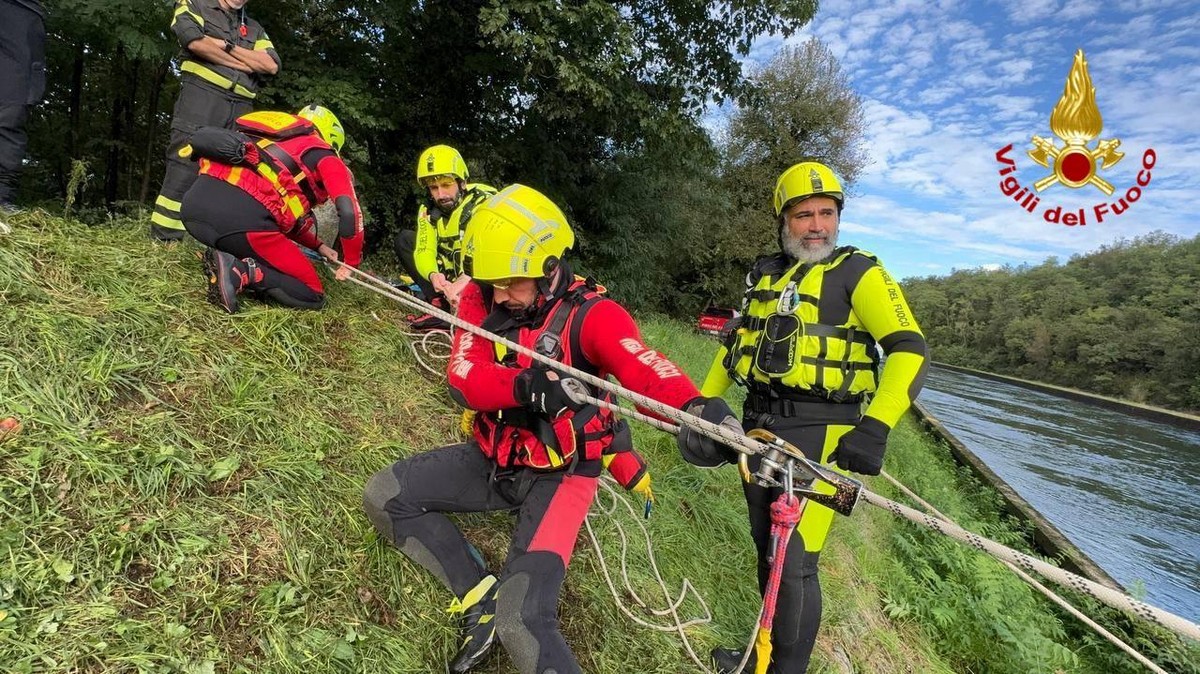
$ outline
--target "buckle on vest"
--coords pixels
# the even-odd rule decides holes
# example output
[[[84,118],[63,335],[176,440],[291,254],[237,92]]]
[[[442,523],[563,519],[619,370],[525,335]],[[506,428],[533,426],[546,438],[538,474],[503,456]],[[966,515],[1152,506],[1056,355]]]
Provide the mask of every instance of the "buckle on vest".
[[[535,344],[535,351],[541,355],[557,360],[561,358],[562,354],[562,340],[558,335],[548,331],[543,331],[539,336]]]

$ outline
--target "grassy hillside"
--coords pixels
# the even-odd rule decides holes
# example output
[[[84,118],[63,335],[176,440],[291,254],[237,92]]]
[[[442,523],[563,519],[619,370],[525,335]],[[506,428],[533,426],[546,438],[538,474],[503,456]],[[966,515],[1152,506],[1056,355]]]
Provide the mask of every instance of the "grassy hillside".
[[[404,308],[349,285],[334,285],[326,312],[297,312],[251,302],[233,317],[205,303],[197,247],[151,245],[140,226],[124,221],[94,228],[37,213],[14,218],[14,232],[0,237],[0,416],[16,414],[24,432],[0,444],[0,668],[17,672],[439,672],[456,645],[447,591],[376,536],[360,509],[360,489],[368,476],[395,459],[458,439],[457,412],[439,380],[422,376],[398,329]],[[1060,663],[1063,671],[1135,671],[1111,647],[1088,645],[995,564],[865,507],[851,519],[838,522],[823,561],[826,616],[813,672],[1047,671],[1029,663]],[[636,442],[652,461],[659,502],[649,523],[660,568],[673,590],[688,576],[713,609],[714,622],[689,631],[699,652],[745,639],[757,612],[744,510],[734,470],[700,471],[680,462],[670,437],[637,427]],[[598,557],[582,536],[563,591],[563,627],[586,672],[695,672],[674,635],[640,628],[619,613],[601,579]],[[1018,538],[994,519],[995,500],[979,493],[911,423],[896,434],[888,467],[947,511],[1012,542]],[[647,337],[699,378],[715,345],[674,322],[650,319],[643,324]],[[512,517],[499,514],[459,518],[495,567],[503,558]],[[592,519],[614,569],[620,547],[614,519],[633,529],[631,516]],[[640,595],[663,605],[643,554],[635,551],[631,574]],[[480,671],[499,674],[515,671],[499,656]],[[698,609],[690,600],[681,612],[690,618]]]

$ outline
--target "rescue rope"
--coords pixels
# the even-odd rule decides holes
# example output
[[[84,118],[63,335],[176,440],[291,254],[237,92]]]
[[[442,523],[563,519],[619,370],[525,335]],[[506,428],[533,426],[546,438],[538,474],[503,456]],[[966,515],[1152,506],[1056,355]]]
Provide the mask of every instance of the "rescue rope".
[[[598,497],[595,506],[585,519],[585,525],[605,581],[618,608],[624,615],[637,624],[652,630],[664,632],[677,632],[689,657],[706,674],[711,671],[696,653],[685,630],[689,627],[712,623],[712,613],[702,596],[687,577],[683,578],[678,596],[674,599],[658,567],[650,535],[638,514],[627,498],[623,498],[613,485],[615,481],[609,475],[600,481],[601,488],[611,499],[610,505],[602,506]],[[665,609],[654,609],[645,602],[634,588],[628,574],[627,554],[629,543],[624,528],[614,515],[618,503],[622,503],[628,511],[632,520],[638,524],[645,541],[647,554],[654,577],[668,605]],[[591,524],[592,517],[601,517],[614,525],[621,542],[620,567],[625,591],[639,607],[656,616],[671,616],[673,624],[661,625],[646,620],[633,613],[622,599],[609,571],[598,537]],[[703,616],[682,620],[678,613],[689,592],[697,599],[703,611]]]
[[[1128,596],[1120,592],[968,531],[954,524],[923,513],[861,488],[856,495],[868,503],[976,548],[1028,571],[1034,571],[1055,582],[1085,594],[1108,605],[1164,627],[1191,639],[1200,641],[1200,626],[1186,619]],[[559,362],[460,319],[455,316],[398,291],[379,279],[339,262],[330,263],[352,270],[349,281],[414,308],[419,308],[461,329],[494,342],[604,391],[623,398],[666,419],[687,426],[707,437],[717,440],[743,454],[754,455],[768,453],[770,446],[672,407],[608,381]],[[568,391],[576,399],[626,415],[665,430],[679,431],[676,427],[643,414],[585,394]],[[844,476],[805,459],[793,458],[794,465],[818,479],[844,480]]]
[[[1046,578],[1092,597],[1110,606],[1127,612],[1195,640],[1200,640],[1200,626],[1176,615],[1128,596],[1118,591],[963,529],[952,522],[927,515],[874,493],[864,488],[860,497],[868,503],[887,510],[896,515],[960,541],[1026,571],[1036,571]],[[671,433],[679,433],[677,427],[641,413],[597,398],[585,397],[586,402],[605,408]]]
[[[352,274],[347,280],[413,308],[422,310],[472,334],[482,337],[602,390],[624,398],[667,419],[686,425],[709,437],[748,455],[770,454],[774,451],[766,444],[749,439],[744,435],[615,384],[607,380],[565,364],[460,319],[456,316],[397,290],[389,284],[339,261],[328,262],[349,269]],[[848,514],[857,500],[861,483],[818,463],[809,460],[797,451],[787,458],[808,475],[834,487],[837,493],[832,495],[806,491],[805,495],[814,500],[821,499],[823,503],[843,514]],[[354,276],[366,278],[368,282]],[[647,351],[652,357],[655,352]]]
[[[1049,599],[1065,610],[1149,669],[1157,674],[1166,674],[1168,673],[1131,646],[1088,617],[1060,596],[1010,562],[1002,560],[1003,564],[1024,581],[1036,589]],[[943,521],[953,524],[952,520],[936,509],[891,475],[885,471],[880,474],[903,493],[927,511]]]
[[[444,365],[440,367],[432,361],[445,361],[449,359],[452,347],[452,336],[449,331],[439,329],[422,331],[418,331],[401,326],[400,330],[408,338],[408,344],[417,363],[421,368],[436,376],[442,377],[446,374]]]

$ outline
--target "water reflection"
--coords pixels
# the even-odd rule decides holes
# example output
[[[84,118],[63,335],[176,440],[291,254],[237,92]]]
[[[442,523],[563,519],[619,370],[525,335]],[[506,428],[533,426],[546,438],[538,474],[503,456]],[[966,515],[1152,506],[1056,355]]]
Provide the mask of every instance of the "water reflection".
[[[1194,621],[1200,621],[1200,503],[1196,496],[1200,484],[1200,433],[1047,394],[934,367],[919,401],[1025,499],[1092,559],[1127,588],[1143,583],[1149,602]]]

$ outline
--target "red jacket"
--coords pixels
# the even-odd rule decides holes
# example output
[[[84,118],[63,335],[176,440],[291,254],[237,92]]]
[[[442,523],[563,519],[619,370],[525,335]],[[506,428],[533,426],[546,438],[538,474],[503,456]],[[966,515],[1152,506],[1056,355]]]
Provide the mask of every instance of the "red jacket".
[[[612,443],[612,414],[606,410],[597,413],[593,407],[577,414],[591,415],[581,428],[575,413],[567,412],[553,420],[541,419],[541,424],[549,424],[560,447],[547,447],[544,427],[539,437],[537,417],[523,410],[513,394],[516,376],[533,363],[523,354],[499,363],[495,343],[461,330],[455,336],[448,368],[448,381],[456,396],[477,412],[473,433],[484,454],[503,466],[519,465],[548,469],[570,466],[571,453],[582,449],[580,459],[597,459]],[[644,345],[632,317],[617,302],[591,294],[581,324],[576,326],[580,308],[574,307],[562,333],[562,362],[604,378],[611,375],[627,388],[677,408],[701,394],[677,365]],[[494,312],[507,312],[503,307],[492,307],[479,283],[470,283],[463,292],[457,316],[473,325],[481,325]],[[539,325],[518,327],[505,336],[531,350],[550,322],[549,316]],[[616,477],[630,469],[621,463],[637,459],[618,456],[609,467]],[[569,302],[572,291],[584,292],[581,281],[576,281],[558,302]],[[571,343],[574,336],[578,337],[578,344]]]

